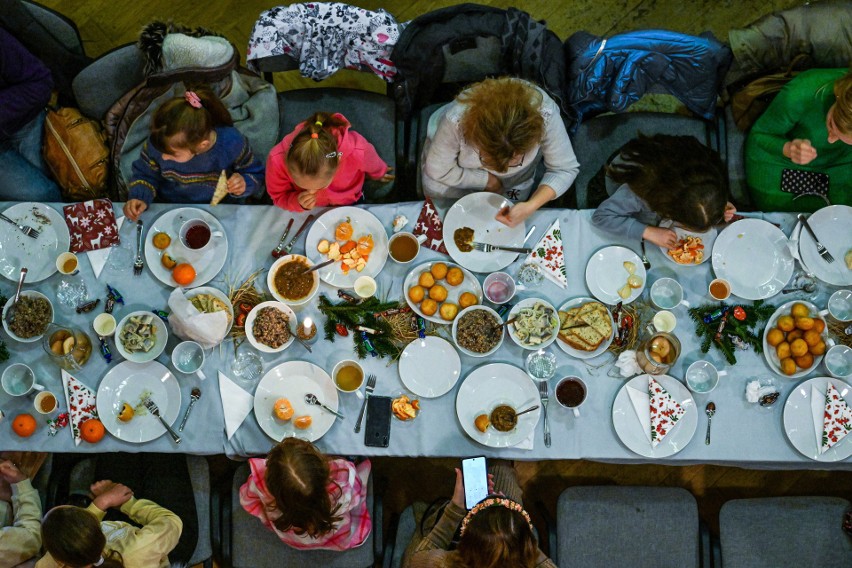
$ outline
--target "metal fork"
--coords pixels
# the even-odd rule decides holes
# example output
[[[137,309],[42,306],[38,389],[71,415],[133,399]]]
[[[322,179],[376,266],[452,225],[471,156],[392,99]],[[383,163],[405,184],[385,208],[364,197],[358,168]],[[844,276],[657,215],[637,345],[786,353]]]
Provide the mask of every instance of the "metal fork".
[[[142,400],[144,405],[152,414],[158,418],[171,436],[175,443],[180,444],[181,442],[181,437],[174,431],[160,414],[158,407],[151,398],[147,397]]]
[[[549,427],[547,411],[549,399],[547,381],[541,381],[538,385],[541,404],[543,409],[544,423],[544,442],[546,447],[551,447],[551,436]]]
[[[643,263],[644,267],[646,271],[651,269],[651,265],[648,259],[647,260],[645,245],[645,240],[641,238],[640,244],[641,242],[641,259]]]
[[[137,248],[135,260],[134,265],[134,275],[137,276],[141,275],[144,267],[144,263],[142,257],[142,242],[143,222],[140,220],[138,220],[136,233],[137,239]]]
[[[4,220],[12,224],[18,228],[22,232],[27,236],[32,238],[37,239],[41,232],[32,227],[25,225],[19,224],[8,217],[1,213],[0,214],[0,219]]]
[[[368,375],[365,391],[365,395],[354,430],[355,433],[359,433],[361,429],[361,426],[365,412],[368,398],[371,396],[375,388],[377,379],[375,374]]]
[[[820,243],[816,235],[810,226],[806,218],[803,214],[799,214],[798,218],[814,241],[819,255],[828,263],[833,263],[835,260],[826,247]]]
[[[487,243],[472,242],[471,244],[474,249],[475,250],[484,252],[501,251],[511,252],[523,254],[528,254],[533,250],[529,248],[509,247],[489,244]]]

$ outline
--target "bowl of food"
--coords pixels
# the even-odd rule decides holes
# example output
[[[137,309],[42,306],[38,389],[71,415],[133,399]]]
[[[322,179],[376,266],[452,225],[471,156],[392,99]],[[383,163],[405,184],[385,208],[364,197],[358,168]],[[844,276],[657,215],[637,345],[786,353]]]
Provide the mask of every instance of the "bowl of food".
[[[528,298],[517,303],[509,313],[508,320],[516,320],[507,326],[509,330],[509,334],[515,343],[525,349],[534,350],[549,346],[556,338],[560,329],[560,321],[557,310],[549,303],[544,300],[535,298]]]
[[[267,277],[267,286],[271,293],[278,301],[291,306],[302,306],[311,300],[318,291],[320,281],[318,271],[306,272],[314,265],[309,259],[302,255],[291,254],[280,258],[273,263],[269,270]]]
[[[475,305],[467,308],[460,312],[453,322],[452,331],[452,337],[456,346],[462,353],[475,357],[486,357],[497,351],[502,344],[504,335],[502,320],[496,311],[486,306]]]
[[[245,322],[245,331],[246,337],[251,345],[260,351],[267,353],[277,353],[286,349],[294,341],[297,325],[297,319],[295,313],[287,304],[277,301],[266,301],[255,306],[248,315]]]
[[[115,345],[120,355],[130,362],[143,363],[156,359],[164,350],[168,340],[168,330],[164,322],[154,313],[147,311],[136,311],[127,315],[118,323],[115,333]]]
[[[215,288],[204,286],[185,291],[185,296],[196,309],[201,313],[208,313],[225,312],[227,319],[227,327],[223,337],[229,333],[234,322],[234,309],[227,295]]]
[[[13,303],[14,298],[9,298],[2,311],[3,327],[9,336],[17,341],[27,343],[38,341],[44,334],[49,324],[53,322],[54,313],[51,301],[42,293],[33,290],[29,291],[22,291],[19,302],[14,311],[11,323],[7,322],[7,314]]]
[[[414,395],[404,391],[398,391],[393,398],[391,408],[392,414],[398,421],[406,423],[412,422],[420,415],[421,407],[420,401]]]
[[[499,401],[489,410],[484,411],[477,415],[474,421],[475,427],[484,434],[489,427],[500,433],[507,434],[515,430],[518,423],[518,418],[516,409],[506,401]]]

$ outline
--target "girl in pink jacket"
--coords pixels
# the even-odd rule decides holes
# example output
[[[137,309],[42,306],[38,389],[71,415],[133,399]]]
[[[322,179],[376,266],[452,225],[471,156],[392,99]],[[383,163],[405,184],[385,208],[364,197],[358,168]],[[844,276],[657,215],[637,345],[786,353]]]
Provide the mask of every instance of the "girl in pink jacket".
[[[349,129],[350,124],[343,115],[318,112],[299,125],[278,144],[272,150],[267,161],[266,178],[267,190],[276,206],[292,211],[302,211],[324,206],[353,205],[362,198],[365,176],[387,183],[394,178],[385,162],[379,157],[374,147],[361,135]]]

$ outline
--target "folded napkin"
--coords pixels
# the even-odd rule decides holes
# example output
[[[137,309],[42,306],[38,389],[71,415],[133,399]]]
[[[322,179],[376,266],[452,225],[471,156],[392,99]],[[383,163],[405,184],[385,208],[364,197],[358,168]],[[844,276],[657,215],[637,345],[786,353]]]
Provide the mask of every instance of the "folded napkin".
[[[224,310],[212,313],[205,313],[198,310],[187,298],[181,288],[175,288],[169,297],[168,305],[171,312],[168,318],[169,325],[174,334],[181,339],[196,341],[204,348],[212,348],[223,340],[228,330],[228,313]]]
[[[62,372],[62,378],[66,400],[69,411],[69,417],[72,436],[76,445],[79,445],[81,440],[79,427],[82,422],[91,418],[98,418],[96,403],[96,392],[63,369]]]
[[[119,243],[120,239],[112,202],[108,199],[97,199],[95,200],[70,204],[63,207],[66,224],[69,230],[71,242],[70,247],[71,252],[78,253],[102,249]]]
[[[98,279],[114,247],[109,247],[88,252],[87,256],[96,278]],[[116,233],[119,233],[125,219],[124,215],[116,219]]]
[[[685,413],[685,409],[668,393],[664,387],[650,376],[648,382],[648,390],[643,392],[629,386],[627,391],[641,427],[650,443],[655,448],[660,444],[666,435],[671,432]]]
[[[627,386],[627,392],[640,424],[640,428],[645,434],[649,443],[652,443],[651,434],[651,425],[649,408],[650,398],[647,391],[641,391],[631,386]]]
[[[812,383],[812,408],[817,444],[821,454],[840,442],[844,437],[852,431],[852,409],[842,397],[839,391],[829,381],[824,396]]]
[[[427,240],[421,245],[447,255],[449,254],[443,242],[443,222],[434,205],[430,198],[426,197],[422,208],[413,230],[413,234],[418,235],[426,235]]]
[[[253,407],[254,397],[239,386],[223,373],[218,371],[220,395],[222,402],[227,438],[230,440],[243,422]]]
[[[543,270],[544,275],[556,284],[563,288],[567,288],[567,278],[564,257],[564,253],[559,222],[558,218],[548,229],[533,249],[527,258],[527,262],[539,265]]]

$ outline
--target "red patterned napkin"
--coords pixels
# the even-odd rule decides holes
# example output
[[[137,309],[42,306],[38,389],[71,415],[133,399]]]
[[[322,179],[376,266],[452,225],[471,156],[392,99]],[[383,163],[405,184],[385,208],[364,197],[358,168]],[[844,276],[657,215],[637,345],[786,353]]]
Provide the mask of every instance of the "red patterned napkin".
[[[96,199],[96,200],[71,204],[64,207],[65,221],[70,233],[71,241],[70,251],[76,253],[93,251],[119,244],[120,240],[112,202],[108,199]]]
[[[427,239],[422,245],[438,252],[449,255],[443,241],[443,222],[430,198],[426,197],[419,216],[413,230],[413,234],[418,235],[426,235]]]
[[[557,219],[548,229],[533,249],[532,253],[527,257],[527,262],[535,263],[542,267],[545,276],[561,287],[567,288],[567,279],[559,220]]]
[[[90,418],[98,418],[96,403],[96,393],[90,388],[64,370],[62,370],[62,376],[65,394],[69,410],[71,430],[75,445],[79,445],[81,440],[79,427],[81,423]]]
[[[820,453],[823,453],[836,444],[852,431],[852,409],[842,397],[839,392],[832,383],[828,383],[825,398],[824,423],[822,433],[822,441]]]
[[[649,377],[648,390],[650,401],[651,438],[653,447],[657,447],[676,424],[685,415],[685,410],[668,392],[663,386],[651,377]]]

